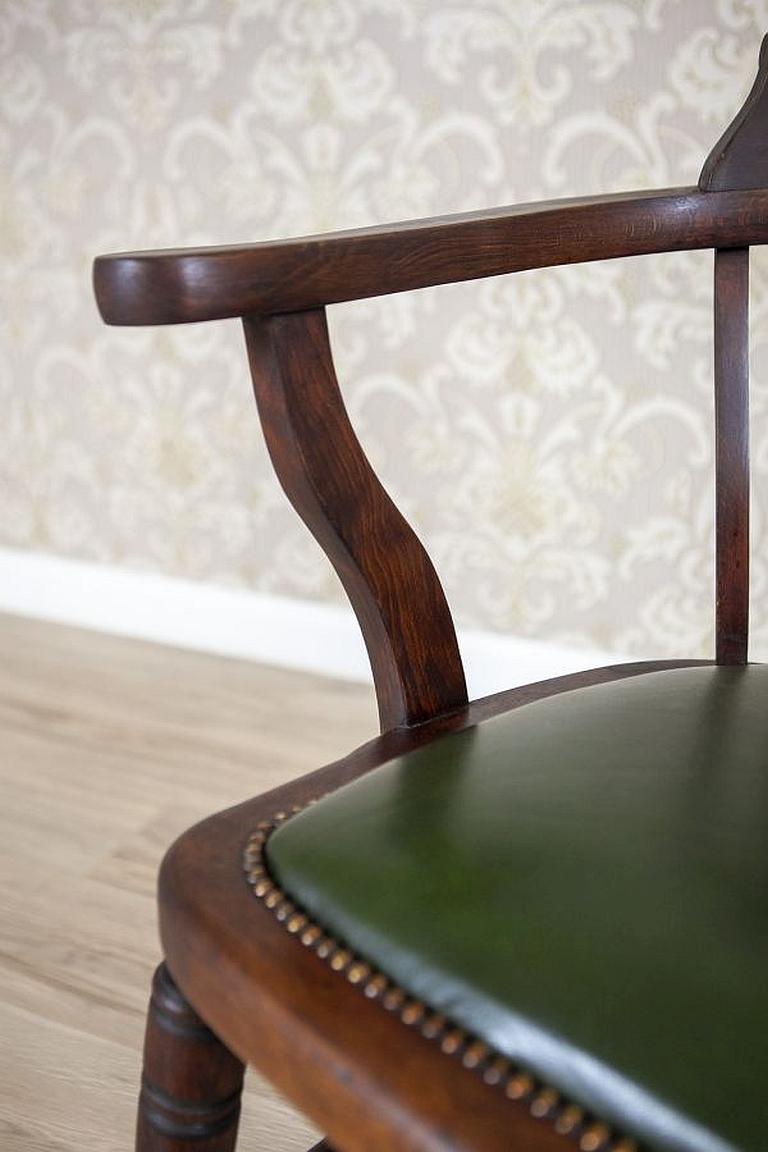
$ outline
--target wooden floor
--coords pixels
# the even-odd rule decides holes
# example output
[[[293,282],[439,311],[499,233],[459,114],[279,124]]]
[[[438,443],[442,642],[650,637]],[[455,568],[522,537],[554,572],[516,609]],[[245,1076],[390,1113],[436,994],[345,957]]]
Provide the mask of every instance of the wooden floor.
[[[372,696],[365,688],[58,626],[0,616],[0,1146],[7,1152],[121,1152],[131,1149],[145,1006],[151,973],[158,959],[154,904],[155,877],[163,850],[179,832],[200,818],[333,759],[376,733]],[[241,1152],[291,1152],[309,1148],[318,1134],[252,1072],[244,1101]]]

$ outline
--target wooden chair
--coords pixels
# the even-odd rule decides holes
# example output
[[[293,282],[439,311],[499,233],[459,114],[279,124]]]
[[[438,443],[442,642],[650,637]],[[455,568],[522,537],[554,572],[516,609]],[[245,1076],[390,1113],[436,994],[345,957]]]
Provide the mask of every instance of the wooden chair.
[[[272,461],[287,495],[334,564],[356,612],[371,657],[382,735],[342,760],[191,828],[169,851],[160,873],[160,928],[166,962],[156,972],[149,1012],[137,1139],[140,1152],[226,1152],[234,1146],[244,1063],[254,1064],[323,1129],[338,1152],[566,1152],[630,1152],[757,1152],[768,1147],[768,666],[747,665],[748,545],[748,246],[768,242],[768,37],[751,95],[704,165],[698,186],[550,202],[253,246],[109,255],[95,261],[95,288],[102,317],[110,324],[141,325],[242,318],[259,414]],[[574,262],[702,248],[713,248],[716,429],[716,661],[661,661],[600,668],[469,702],[452,622],[438,579],[419,541],[382,488],[352,431],[335,378],[324,310],[331,303]]]

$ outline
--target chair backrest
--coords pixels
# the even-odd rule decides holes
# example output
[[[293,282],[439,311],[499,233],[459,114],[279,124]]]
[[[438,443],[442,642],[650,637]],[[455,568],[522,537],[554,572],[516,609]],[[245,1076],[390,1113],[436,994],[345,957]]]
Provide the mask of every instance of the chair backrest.
[[[172,323],[237,316],[243,319],[256,400],[271,459],[284,490],[333,563],[357,615],[370,656],[383,730],[412,725],[465,706],[468,697],[452,620],[440,583],[426,552],[377,479],[351,427],[337,383],[325,318],[326,304],[531,268],[649,253],[714,248],[714,275],[716,554],[716,662],[726,665],[746,662],[749,579],[748,330],[749,245],[768,241],[768,44],[765,37],[756,82],[745,104],[705,162],[698,187],[569,200],[248,247],[101,256],[95,266],[96,297],[107,323]]]

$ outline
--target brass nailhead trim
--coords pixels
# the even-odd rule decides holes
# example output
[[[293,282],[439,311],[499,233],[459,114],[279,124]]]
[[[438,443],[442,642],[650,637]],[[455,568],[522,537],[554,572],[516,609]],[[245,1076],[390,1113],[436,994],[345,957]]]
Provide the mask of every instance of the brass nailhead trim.
[[[303,945],[308,947],[313,946],[322,935],[322,931],[318,925],[314,924],[310,924],[302,934],[301,937],[301,942]]]
[[[294,805],[290,812],[280,811],[270,820],[261,820],[249,838],[243,853],[243,866],[247,881],[255,895],[286,929],[351,984],[361,987],[366,997],[377,1001],[409,1027],[419,1026],[422,1036],[437,1043],[447,1056],[459,1059],[464,1067],[480,1074],[487,1085],[500,1087],[509,1099],[526,1103],[530,1114],[537,1119],[552,1123],[557,1134],[578,1139],[579,1152],[640,1152],[634,1140],[614,1134],[603,1122],[586,1118],[582,1109],[562,1099],[556,1090],[535,1080],[478,1038],[469,1035],[441,1014],[430,1010],[423,1002],[412,999],[386,976],[329,935],[283,892],[270,877],[264,851],[267,840],[277,826],[316,801],[316,797],[303,806]]]
[[[391,987],[385,992],[382,1002],[384,1007],[387,1011],[394,1012],[398,1011],[404,1002],[406,998],[404,991],[396,987]]]
[[[447,1019],[441,1014],[433,1013],[424,1020],[421,1030],[422,1034],[428,1039],[435,1039],[441,1036],[447,1025]]]
[[[318,942],[316,948],[317,955],[322,959],[328,959],[335,952],[336,946],[335,942],[332,937],[322,936]]]
[[[462,1062],[465,1067],[472,1069],[478,1068],[487,1058],[490,1054],[490,1047],[484,1042],[479,1040],[470,1044],[465,1051],[462,1058]]]
[[[505,1057],[496,1057],[488,1064],[483,1073],[483,1079],[487,1084],[495,1086],[505,1080],[510,1070],[510,1061]]]
[[[369,965],[360,962],[356,962],[350,966],[347,972],[347,979],[351,984],[358,985],[364,982],[370,974],[371,970]]]
[[[584,1152],[599,1152],[603,1149],[608,1147],[610,1138],[610,1131],[603,1123],[597,1123],[588,1127],[581,1139],[580,1144],[580,1149]]]
[[[380,973],[376,973],[365,985],[364,992],[365,996],[370,999],[377,999],[386,991],[388,984],[387,978]]]
[[[466,1037],[464,1031],[458,1028],[453,1028],[445,1034],[441,1042],[441,1048],[444,1053],[452,1055],[458,1052],[464,1044]]]
[[[292,914],[296,910],[294,905],[289,901],[283,901],[277,908],[275,912],[277,919],[281,922],[287,921]]]
[[[568,1105],[560,1114],[555,1122],[555,1128],[558,1133],[565,1135],[570,1135],[583,1123],[584,1115],[582,1109],[574,1105]],[[627,1152],[617,1145],[614,1152]]]
[[[337,948],[333,953],[330,960],[331,967],[334,971],[341,972],[347,967],[352,959],[352,953],[345,949]]]
[[[534,1088],[534,1083],[532,1079],[529,1075],[522,1073],[518,1073],[511,1076],[507,1079],[505,1088],[506,1094],[510,1099],[517,1100],[522,1100],[530,1096]]]
[[[401,1012],[401,1019],[404,1024],[411,1026],[419,1023],[423,1018],[425,1014],[425,1009],[423,1004],[415,1001],[411,1001],[404,1006]]]
[[[550,1116],[560,1101],[559,1093],[552,1089],[546,1088],[537,1094],[532,1101],[530,1107],[530,1111],[532,1115],[538,1118],[544,1118]]]

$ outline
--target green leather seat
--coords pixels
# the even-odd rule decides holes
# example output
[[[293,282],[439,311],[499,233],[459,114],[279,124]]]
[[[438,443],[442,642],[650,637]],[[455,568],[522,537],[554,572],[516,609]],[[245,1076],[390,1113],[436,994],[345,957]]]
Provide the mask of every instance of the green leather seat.
[[[718,668],[708,666],[659,672],[576,690],[522,707],[389,762],[286,821],[267,842],[268,863],[280,886],[319,923],[398,984],[546,1083],[647,1147],[662,1152],[764,1152],[768,1145],[768,667]]]

